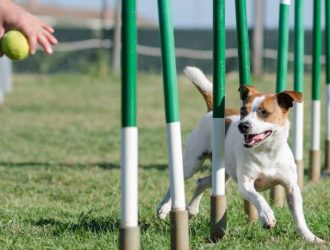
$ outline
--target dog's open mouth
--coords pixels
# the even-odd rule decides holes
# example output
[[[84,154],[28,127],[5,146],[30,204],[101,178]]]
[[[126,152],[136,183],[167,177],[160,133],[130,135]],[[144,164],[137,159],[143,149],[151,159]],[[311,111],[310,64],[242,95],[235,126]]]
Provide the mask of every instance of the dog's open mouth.
[[[269,137],[272,133],[272,131],[270,130],[268,130],[258,134],[245,134],[244,137],[244,142],[245,140],[244,146],[248,148],[258,145],[259,143]]]

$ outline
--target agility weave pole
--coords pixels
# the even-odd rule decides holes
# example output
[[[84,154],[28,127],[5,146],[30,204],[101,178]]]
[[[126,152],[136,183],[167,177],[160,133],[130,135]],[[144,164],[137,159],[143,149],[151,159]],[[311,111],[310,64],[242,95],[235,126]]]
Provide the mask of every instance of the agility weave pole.
[[[315,183],[319,182],[320,176],[320,122],[321,114],[320,91],[320,83],[321,61],[322,40],[321,25],[321,0],[314,0],[313,19],[313,53],[312,76],[312,95],[311,130],[310,152],[309,173],[310,180]]]
[[[177,80],[175,54],[174,34],[172,20],[172,9],[171,0],[158,0],[159,21],[161,44],[163,79],[165,109],[167,136],[168,159],[170,180],[170,189],[172,204],[170,215],[171,231],[171,249],[184,250],[189,249],[188,217],[188,213],[186,209],[184,185],[183,163],[182,156],[181,130],[180,123],[177,85]]]
[[[138,132],[136,124],[136,89],[137,63],[136,44],[137,40],[136,19],[136,4],[135,0],[122,0],[122,7],[122,81],[122,112],[121,121],[122,125],[121,134],[121,209],[120,232],[119,248],[125,250],[135,250],[140,249],[140,229],[138,225]]]
[[[236,18],[237,41],[238,51],[239,73],[239,77],[240,85],[251,85],[250,65],[249,46],[249,42],[247,22],[246,5],[246,0],[235,0]],[[259,217],[256,209],[253,204],[245,200],[244,201],[244,209],[246,213],[250,220],[255,220]]]
[[[326,61],[326,130],[325,151],[325,165],[324,172],[328,174],[330,174],[330,5],[329,1],[325,1],[325,33]]]
[[[279,24],[279,28],[278,49],[277,68],[276,81],[276,94],[286,90],[287,73],[288,57],[289,30],[289,20],[290,0],[280,0]],[[277,185],[271,189],[271,202],[278,207],[284,207],[284,190],[282,186]]]
[[[213,0],[213,129],[212,152],[212,192],[210,202],[211,206],[210,213],[210,239],[214,242],[222,238],[225,234],[227,222],[226,219],[226,213],[227,205],[225,193],[225,75],[226,63],[225,50],[226,46],[225,39],[225,0]]]
[[[294,51],[294,91],[303,93],[304,87],[303,88],[304,76],[304,38],[303,15],[303,0],[296,0],[295,3],[294,39],[295,44]],[[293,153],[295,161],[297,166],[298,183],[301,190],[303,186],[304,173],[303,154],[303,140],[304,134],[303,134],[304,112],[304,106],[303,102],[301,103],[294,103],[293,112]]]

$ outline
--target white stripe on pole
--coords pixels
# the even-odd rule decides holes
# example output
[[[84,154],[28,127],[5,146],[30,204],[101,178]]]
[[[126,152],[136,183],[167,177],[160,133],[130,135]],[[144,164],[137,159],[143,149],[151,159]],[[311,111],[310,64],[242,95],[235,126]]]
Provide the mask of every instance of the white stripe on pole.
[[[122,152],[121,157],[121,227],[134,227],[138,226],[138,131],[136,127],[123,127],[121,131],[121,143],[122,147],[121,152]]]
[[[225,118],[213,118],[213,122],[212,151],[212,195],[225,195],[225,139]]]
[[[309,149],[316,151],[320,150],[320,118],[321,110],[320,100],[312,100],[312,114],[311,112],[312,117],[311,119],[312,123],[311,130],[312,128],[311,134],[312,132],[311,139],[311,148]]]
[[[295,160],[299,161],[304,159],[303,158],[303,133],[304,113],[304,104],[302,103],[296,103],[295,101],[293,109],[293,153]]]
[[[169,164],[170,182],[170,187],[172,203],[172,208],[175,210],[185,210],[186,208],[185,200],[184,181],[183,167],[182,154],[181,131],[181,126],[179,122],[166,123],[167,135],[167,143]]]
[[[326,117],[327,121],[326,126],[326,138],[329,142],[330,138],[330,84],[327,84],[326,87]]]
[[[285,4],[290,5],[290,0],[281,0],[280,2],[281,4]]]

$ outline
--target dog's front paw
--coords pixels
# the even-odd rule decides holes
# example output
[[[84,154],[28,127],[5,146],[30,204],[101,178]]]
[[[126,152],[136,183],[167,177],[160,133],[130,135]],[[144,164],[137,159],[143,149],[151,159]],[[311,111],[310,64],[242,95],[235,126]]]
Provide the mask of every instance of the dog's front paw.
[[[157,210],[157,215],[158,219],[165,220],[169,213],[171,209],[171,204],[163,204],[165,205],[161,205]]]
[[[312,233],[310,232],[306,232],[304,233],[300,232],[305,239],[310,242],[321,244],[325,244],[327,243],[326,241],[319,238]],[[299,231],[298,232],[299,234]]]
[[[260,215],[259,213],[260,220],[264,228],[269,229],[274,228],[276,224],[276,220],[273,211],[269,208],[270,209],[266,209],[260,212]]]
[[[315,236],[314,242],[321,244],[326,244],[327,242],[326,241],[319,238]]]

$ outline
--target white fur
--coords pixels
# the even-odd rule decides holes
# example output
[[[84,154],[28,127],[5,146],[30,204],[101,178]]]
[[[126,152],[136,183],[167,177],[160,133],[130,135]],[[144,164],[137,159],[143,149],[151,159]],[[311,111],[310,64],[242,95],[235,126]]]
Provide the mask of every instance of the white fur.
[[[260,220],[262,224],[265,228],[273,228],[276,223],[274,213],[263,196],[257,192],[279,184],[285,187],[289,207],[295,220],[297,232],[309,241],[324,242],[313,234],[308,228],[304,217],[301,193],[297,183],[297,177],[296,166],[293,155],[287,142],[290,124],[288,120],[282,126],[263,121],[257,117],[256,112],[259,105],[266,96],[256,97],[253,103],[251,112],[241,120],[239,116],[231,116],[226,118],[231,119],[232,123],[228,129],[225,142],[225,156],[226,172],[228,176],[237,182],[239,191],[244,198],[253,204],[257,208]],[[189,138],[183,157],[184,177],[187,179],[194,175],[211,152],[212,138],[212,111],[203,116],[197,127],[193,130]],[[258,144],[251,148],[245,148],[243,136],[239,131],[238,124],[243,121],[248,121],[251,125],[251,134],[271,130],[272,134],[267,138]],[[212,177],[208,176],[198,180],[195,192],[187,208],[190,215],[197,215],[199,208],[199,204],[203,194],[204,190],[211,187]],[[207,86],[208,90],[212,89],[206,84],[205,77],[200,76],[201,72],[195,68],[186,68],[185,72],[190,79],[194,79],[194,83],[206,91],[202,86]],[[171,204],[169,192],[160,204],[158,211],[158,217],[163,219],[167,216]],[[201,82],[195,80],[201,78]]]

